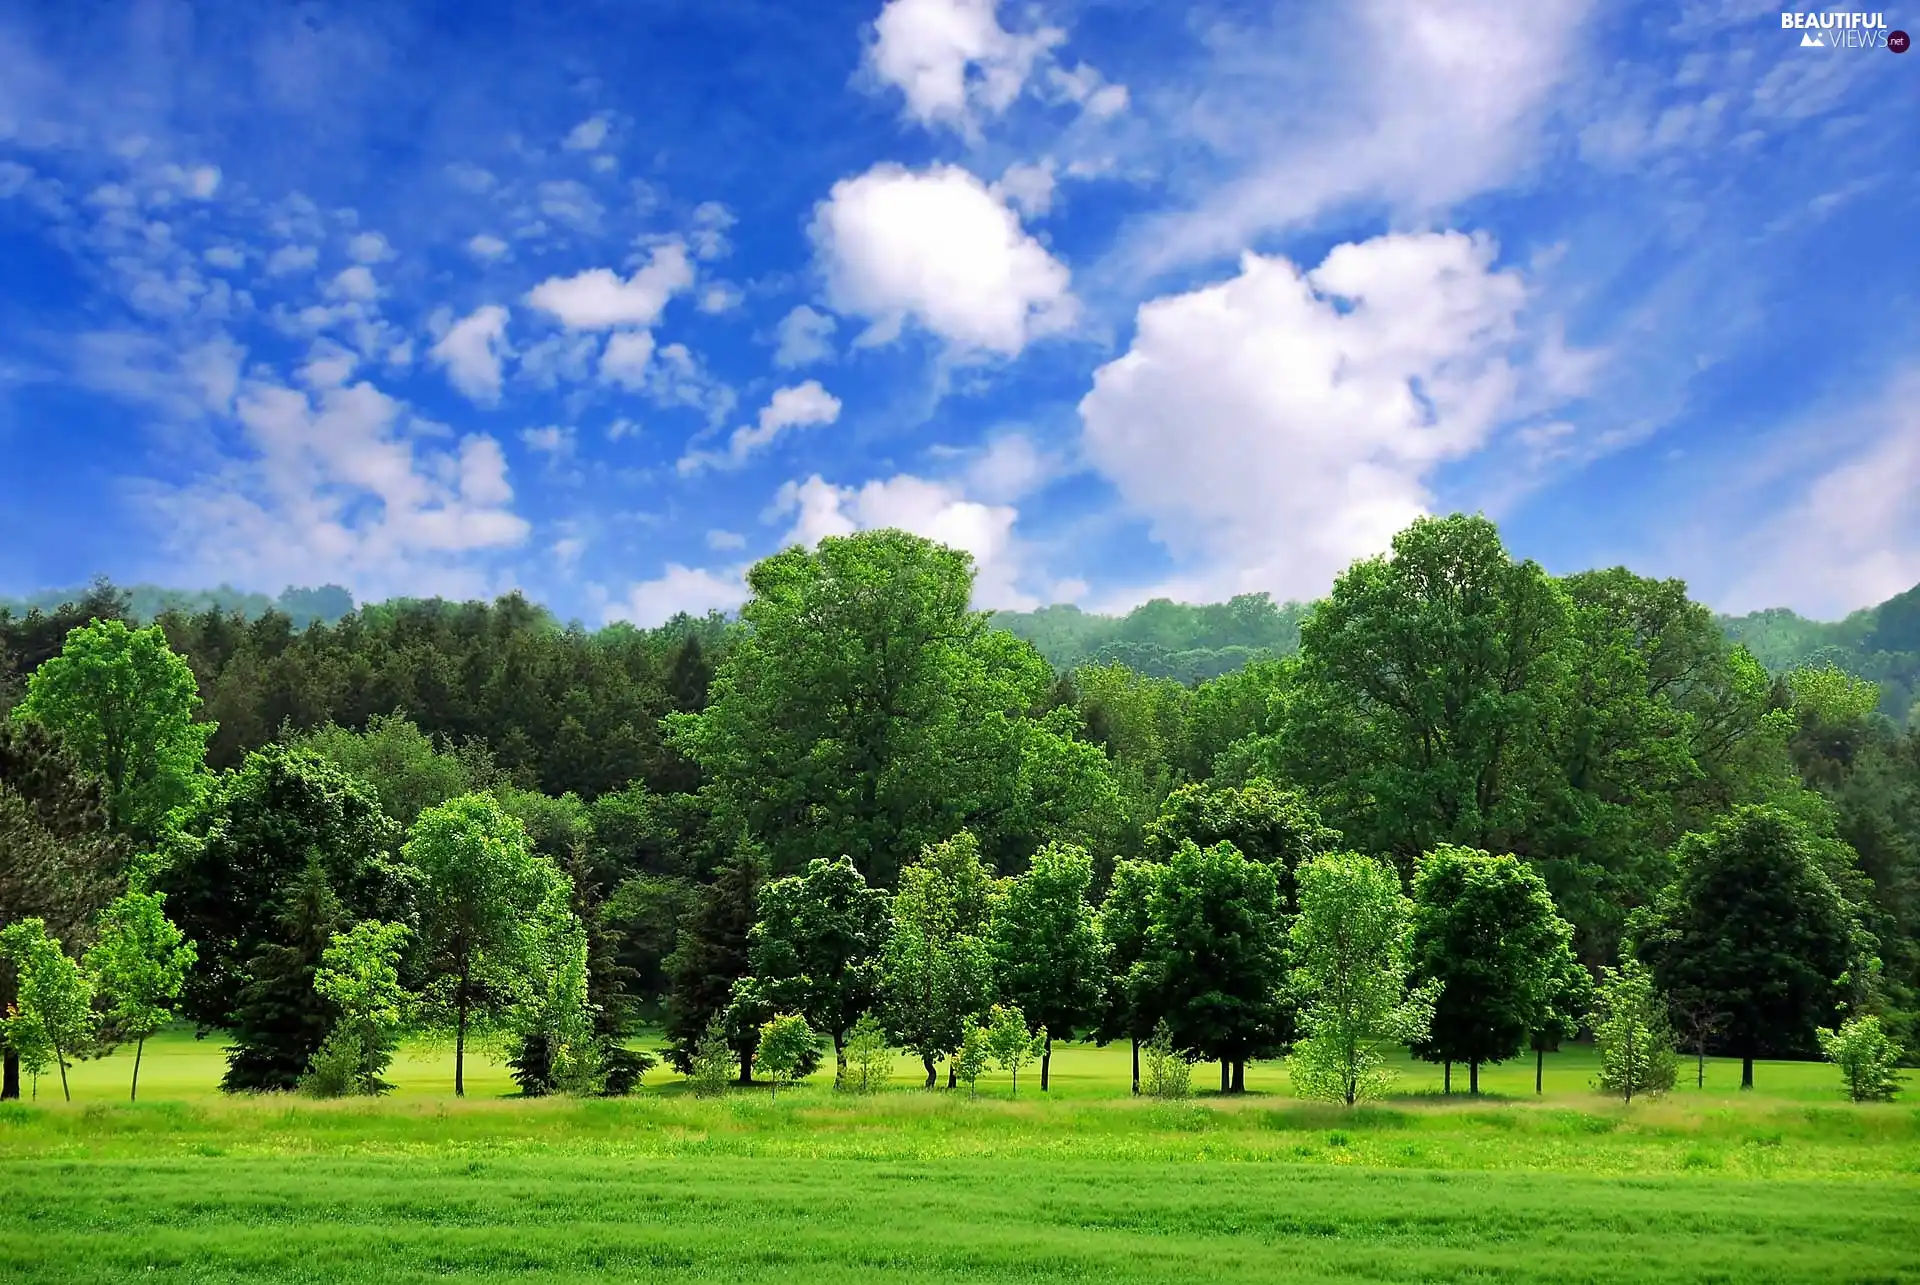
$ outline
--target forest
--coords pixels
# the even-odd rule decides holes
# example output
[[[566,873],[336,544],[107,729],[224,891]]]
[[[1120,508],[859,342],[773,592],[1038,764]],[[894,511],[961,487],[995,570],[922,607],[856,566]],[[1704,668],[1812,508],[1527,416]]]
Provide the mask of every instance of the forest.
[[[225,1043],[225,1090],[380,1094],[401,1037],[426,1030],[452,1042],[459,1094],[470,1044],[503,1049],[524,1094],[627,1094],[661,1058],[699,1085],[787,1083],[831,1062],[836,1084],[860,1089],[897,1050],[951,1090],[997,1065],[1047,1091],[1056,1041],[1123,1045],[1136,1094],[1183,1094],[1195,1064],[1215,1064],[1223,1095],[1244,1089],[1247,1064],[1283,1059],[1298,1093],[1350,1106],[1386,1090],[1390,1056],[1407,1048],[1477,1095],[1482,1069],[1592,1038],[1602,1089],[1628,1099],[1673,1087],[1679,1053],[1740,1059],[1828,1058],[1850,1097],[1890,1096],[1920,1008],[1920,725],[1888,708],[1909,697],[1920,590],[1885,605],[1840,641],[1781,613],[1720,621],[1679,583],[1612,568],[1557,577],[1509,553],[1484,517],[1422,518],[1306,607],[1250,595],[1213,608],[1151,603],[1118,622],[1064,608],[995,617],[973,610],[968,555],[894,530],[831,538],[757,563],[740,617],[679,618],[658,629],[565,625],[523,598],[362,604],[329,589],[265,599],[134,597],[103,582],[71,600],[0,617],[0,977],[7,1098],[96,1051],[141,1043],[177,1019]]]

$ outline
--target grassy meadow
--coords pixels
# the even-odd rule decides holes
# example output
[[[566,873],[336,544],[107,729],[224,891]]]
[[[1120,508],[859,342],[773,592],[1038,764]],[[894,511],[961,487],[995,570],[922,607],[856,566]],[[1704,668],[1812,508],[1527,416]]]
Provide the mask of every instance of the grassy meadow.
[[[1052,1093],[1041,1097],[1035,1067],[1013,1101],[1003,1074],[982,1082],[980,1095],[918,1092],[919,1067],[901,1059],[895,1091],[863,1099],[833,1094],[827,1073],[772,1100],[763,1088],[702,1102],[663,1069],[631,1100],[518,1100],[499,1065],[469,1063],[467,1100],[452,1099],[450,1053],[416,1047],[394,1066],[395,1094],[378,1102],[220,1097],[218,1045],[171,1034],[148,1044],[138,1105],[125,1103],[130,1053],[73,1068],[74,1103],[61,1102],[57,1076],[42,1077],[38,1102],[0,1109],[0,1280],[253,1281],[579,1280],[720,1281],[1553,1281],[1920,1281],[1920,1109],[1846,1104],[1831,1066],[1762,1062],[1753,1094],[1738,1093],[1738,1063],[1709,1061],[1705,1091],[1693,1089],[1690,1061],[1679,1092],[1628,1108],[1592,1093],[1592,1054],[1580,1048],[1548,1057],[1544,1095],[1534,1097],[1532,1059],[1483,1071],[1483,1100],[1440,1096],[1440,1068],[1407,1063],[1397,1097],[1353,1112],[1294,1100],[1278,1064],[1249,1067],[1247,1096],[1215,1098],[1207,1066],[1195,1067],[1196,1098],[1171,1105],[1130,1099],[1126,1047],[1057,1049]]]

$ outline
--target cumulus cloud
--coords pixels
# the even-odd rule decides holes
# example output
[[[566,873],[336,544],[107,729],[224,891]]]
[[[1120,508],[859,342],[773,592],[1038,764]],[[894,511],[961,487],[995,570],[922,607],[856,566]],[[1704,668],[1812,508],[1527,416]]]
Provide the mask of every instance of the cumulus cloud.
[[[329,297],[347,299],[367,303],[377,298],[379,293],[378,285],[370,270],[362,264],[356,264],[338,273],[327,285],[326,292]]]
[[[992,505],[970,500],[957,486],[904,474],[854,487],[834,486],[816,474],[803,481],[786,483],[776,497],[771,516],[793,518],[784,542],[813,547],[821,538],[872,529],[897,528],[971,553],[976,565],[975,603],[985,609],[1033,609],[1040,600],[1018,587],[1020,549],[1014,531],[1019,512],[1011,505]]]
[[[394,252],[385,237],[377,231],[367,231],[356,235],[348,241],[348,255],[360,264],[373,264],[393,258]]]
[[[927,126],[940,125],[971,131],[977,116],[1001,114],[1019,97],[1035,67],[1066,39],[1062,30],[1044,26],[1028,32],[1011,33],[999,22],[997,0],[889,0],[874,23],[873,38],[867,50],[867,66],[880,82],[901,90],[907,117]]]
[[[1044,216],[1050,209],[1056,184],[1054,164],[1049,160],[1037,163],[1017,163],[1008,167],[992,188],[993,192],[1027,217]]]
[[[960,351],[1016,356],[1031,339],[1069,327],[1078,313],[1068,270],[1025,230],[1004,199],[963,168],[941,165],[920,173],[885,163],[856,178],[839,181],[816,208],[811,234],[833,308],[872,320],[867,343],[891,339],[909,318],[918,322]]]
[[[1129,352],[1099,369],[1081,406],[1086,455],[1177,554],[1202,556],[1217,569],[1209,578],[1169,590],[1181,596],[1214,597],[1254,589],[1297,598],[1317,597],[1351,560],[1380,551],[1427,503],[1426,478],[1439,463],[1479,448],[1514,402],[1518,378],[1509,360],[1527,291],[1517,273],[1494,269],[1495,248],[1487,239],[1456,233],[1388,236],[1338,246],[1311,272],[1283,259],[1247,254],[1233,279],[1144,304]]]
[[[599,362],[599,375],[602,381],[636,391],[645,386],[655,346],[654,338],[649,330],[618,332],[609,337]]]
[[[504,256],[509,250],[508,243],[497,237],[482,233],[474,236],[466,242],[466,249],[474,258],[484,263],[490,263]]]
[[[609,130],[609,118],[603,113],[589,117],[575,125],[566,136],[562,145],[564,149],[574,151],[597,151],[606,140]]]
[[[736,218],[724,204],[716,201],[709,201],[701,204],[693,211],[688,239],[695,254],[700,260],[711,260],[723,257],[731,252],[731,244],[725,233],[737,222]]]
[[[669,242],[655,247],[648,262],[625,280],[608,268],[596,268],[568,277],[553,277],[539,284],[525,297],[529,304],[552,315],[569,329],[607,329],[619,326],[650,326],[657,321],[670,298],[691,287],[695,275],[685,244]]]
[[[607,620],[626,620],[644,628],[660,626],[681,612],[698,617],[710,611],[733,611],[749,597],[744,567],[717,572],[669,563],[661,577],[632,584],[625,599],[611,605],[606,612]]]
[[[287,245],[279,248],[267,258],[266,269],[269,276],[281,276],[312,270],[318,262],[318,249],[309,245]]]
[[[706,542],[709,548],[719,551],[735,551],[745,548],[746,537],[742,534],[722,529],[711,529],[706,534]]]
[[[783,369],[792,369],[831,359],[834,354],[832,338],[837,328],[834,318],[807,305],[799,305],[786,314],[776,327],[777,345],[773,360],[776,366]]]
[[[150,486],[146,492],[176,553],[201,574],[216,574],[250,585],[274,585],[325,577],[365,592],[482,592],[467,558],[520,545],[529,525],[510,509],[513,493],[500,444],[485,435],[467,435],[443,450],[423,451],[416,441],[424,432],[404,406],[366,382],[302,392],[262,378],[245,381],[233,410],[248,450],[215,473],[185,487]]]
[[[551,461],[559,461],[572,455],[576,444],[575,432],[572,428],[555,425],[521,429],[520,439],[529,449],[548,456]]]
[[[502,361],[511,351],[506,338],[509,311],[501,305],[484,305],[450,327],[430,351],[431,360],[445,368],[450,382],[473,402],[489,405],[499,401],[502,381]]]
[[[690,452],[678,461],[678,470],[683,476],[693,474],[708,466],[739,467],[756,451],[770,444],[782,433],[793,428],[830,424],[838,419],[843,404],[814,379],[802,384],[778,389],[760,412],[755,425],[741,427],[732,432],[726,453]]]

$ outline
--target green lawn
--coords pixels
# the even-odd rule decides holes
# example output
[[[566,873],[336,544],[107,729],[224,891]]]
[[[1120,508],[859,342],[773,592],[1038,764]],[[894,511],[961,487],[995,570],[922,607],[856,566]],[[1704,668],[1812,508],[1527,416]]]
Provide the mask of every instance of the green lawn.
[[[764,1089],[701,1102],[661,1071],[635,1099],[516,1101],[497,1066],[469,1067],[470,1099],[452,1100],[450,1056],[421,1049],[396,1065],[397,1094],[378,1103],[218,1097],[219,1049],[172,1035],[149,1046],[140,1105],[125,1105],[126,1057],[76,1067],[71,1107],[45,1077],[39,1103],[0,1111],[0,1280],[535,1280],[1236,1281],[1920,1281],[1920,1112],[1906,1105],[1858,1107],[1842,1102],[1831,1066],[1762,1063],[1755,1094],[1737,1093],[1738,1064],[1710,1062],[1707,1088],[1625,1108],[1591,1094],[1592,1056],[1578,1049],[1549,1059],[1545,1098],[1534,1100],[1531,1061],[1482,1074],[1493,1101],[1438,1097],[1438,1068],[1408,1066],[1404,1095],[1357,1113],[1294,1101],[1279,1067],[1250,1067],[1248,1096],[1162,1105],[1128,1098],[1126,1049],[1062,1048],[1047,1098],[1025,1074],[1017,1103],[998,1076],[980,1097],[916,1091],[917,1069],[902,1060],[898,1090],[849,1100],[818,1081],[769,1101]]]

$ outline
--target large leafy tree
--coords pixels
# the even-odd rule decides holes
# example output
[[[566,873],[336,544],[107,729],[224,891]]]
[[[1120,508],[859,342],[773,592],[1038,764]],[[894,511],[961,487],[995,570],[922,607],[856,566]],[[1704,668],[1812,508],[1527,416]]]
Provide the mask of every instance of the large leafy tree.
[[[1663,991],[1707,1002],[1723,1017],[1723,1040],[1742,1060],[1742,1088],[1752,1088],[1754,1057],[1768,1053],[1803,1054],[1815,1047],[1814,1031],[1830,1020],[1863,962],[1863,941],[1853,911],[1823,867],[1818,838],[1795,816],[1773,807],[1741,806],[1707,831],[1686,836],[1677,848],[1675,880],[1628,925],[1633,949]]]
[[[71,950],[83,950],[95,915],[123,884],[128,850],[125,840],[108,832],[101,787],[65,753],[57,734],[36,724],[0,721],[0,926],[31,918],[41,919],[52,936]],[[0,1100],[17,1099],[21,1092],[21,1050],[3,1037],[4,1077],[0,1081]],[[18,972],[10,960],[0,955],[0,1014],[17,1002]]]
[[[887,893],[869,886],[848,857],[832,861],[813,859],[802,873],[768,882],[758,894],[758,920],[749,932],[750,1002],[774,1012],[804,1016],[811,1030],[829,1035],[834,1047],[838,1072],[845,1078],[847,1033],[862,1015],[878,1005],[880,994],[880,957],[892,928]]]
[[[672,1044],[668,1058],[684,1073],[690,1072],[709,1025],[719,1018],[738,1062],[740,1083],[749,1083],[759,1024],[746,1006],[734,1006],[734,985],[751,974],[750,938],[758,916],[759,893],[766,881],[766,858],[759,846],[748,839],[739,843],[733,854],[701,891],[689,915],[681,923],[675,950],[665,964],[670,978],[664,1030]]]
[[[1299,1035],[1287,1062],[1296,1093],[1352,1104],[1380,1091],[1394,1076],[1384,1064],[1388,1050],[1423,1039],[1433,1013],[1434,983],[1409,989],[1413,905],[1403,892],[1398,874],[1389,863],[1357,853],[1341,852],[1315,857],[1300,870],[1300,911],[1289,929],[1291,965],[1288,988],[1298,1008]]]
[[[1282,787],[1265,778],[1255,778],[1240,787],[1192,782],[1173,791],[1145,833],[1145,846],[1149,858],[1167,863],[1182,843],[1191,842],[1203,848],[1222,842],[1230,842],[1244,857],[1273,867],[1284,905],[1292,905],[1295,869],[1308,858],[1339,847],[1341,835],[1326,825],[1300,791]]]
[[[71,1100],[67,1074],[67,1063],[90,1045],[99,1021],[92,1008],[93,980],[47,931],[44,921],[30,917],[6,926],[0,933],[0,954],[10,961],[19,976],[16,1003],[4,1014],[9,1044],[21,1049],[37,1045],[51,1051],[59,1070],[64,1098]]]
[[[464,1055],[469,1027],[476,1015],[493,1018],[505,1012],[530,966],[528,933],[549,898],[566,899],[565,878],[552,862],[534,854],[524,827],[489,795],[469,795],[423,811],[407,839],[402,855],[421,873],[421,931],[436,1001],[452,1018],[456,1038],[455,1093],[464,1095]]]
[[[1246,858],[1229,842],[1202,849],[1188,840],[1177,849],[1156,880],[1149,909],[1150,923],[1141,971],[1141,998],[1168,1021],[1175,1045],[1194,1057],[1220,1060],[1222,1092],[1243,1091],[1245,1061],[1277,1055],[1284,1049],[1287,1015],[1279,996],[1285,968],[1282,911],[1274,869]]]
[[[1471,1094],[1479,1094],[1479,1065],[1503,1061],[1518,1054],[1531,1034],[1548,1029],[1560,983],[1571,965],[1571,926],[1558,915],[1543,878],[1514,856],[1444,845],[1421,857],[1413,887],[1414,916],[1411,955],[1415,978],[1438,984],[1439,993],[1428,1035],[1413,1050],[1425,1059],[1449,1064],[1457,1061],[1469,1064]]]
[[[97,620],[70,633],[61,652],[33,671],[15,717],[56,729],[76,761],[103,782],[110,825],[147,842],[157,836],[167,812],[191,798],[204,767],[206,744],[214,725],[193,721],[201,699],[191,666],[172,651],[158,626],[131,631],[119,620]]]
[[[716,672],[707,709],[668,717],[671,743],[699,765],[731,810],[768,846],[775,873],[796,871],[812,859],[848,855],[871,882],[890,888],[904,860],[923,846],[1012,808],[1021,752],[1020,721],[1045,695],[1053,678],[1040,654],[1011,635],[988,629],[984,617],[968,608],[974,570],[969,555],[893,529],[824,539],[815,551],[793,548],[755,564],[747,579],[754,594],[741,611],[746,631]]]
[[[881,962],[890,1032],[899,1044],[921,1057],[929,1090],[935,1086],[935,1062],[958,1051],[968,1027],[992,1004],[993,962],[987,938],[997,886],[980,859],[978,843],[966,830],[949,840],[926,847],[918,861],[904,869],[893,903],[893,927]]]
[[[313,991],[313,973],[332,933],[364,919],[414,924],[417,876],[395,853],[401,837],[398,826],[382,814],[369,790],[310,752],[275,745],[249,755],[241,767],[221,774],[183,812],[162,845],[162,870],[155,878],[176,924],[196,945],[198,960],[183,992],[181,1011],[204,1029],[224,1029],[234,1036],[225,1086],[232,1090],[293,1087],[332,1026],[332,1007]],[[291,914],[302,927],[296,938],[283,927]]]
[[[1105,949],[1089,897],[1093,874],[1092,859],[1085,850],[1069,844],[1050,844],[1035,854],[1027,871],[1008,882],[992,916],[988,937],[1001,996],[1045,1032],[1041,1062],[1041,1089],[1048,1092],[1053,1039],[1072,1040],[1097,1025],[1105,982]]]
[[[1302,627],[1301,680],[1291,702],[1286,744],[1289,776],[1312,786],[1330,821],[1361,847],[1394,854],[1404,867],[1441,842],[1509,850],[1542,813],[1555,777],[1552,753],[1569,657],[1569,607],[1565,593],[1537,564],[1510,559],[1493,524],[1481,516],[1420,519],[1394,537],[1391,555],[1354,563]]]

